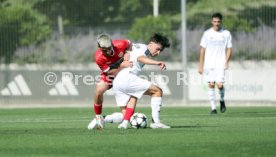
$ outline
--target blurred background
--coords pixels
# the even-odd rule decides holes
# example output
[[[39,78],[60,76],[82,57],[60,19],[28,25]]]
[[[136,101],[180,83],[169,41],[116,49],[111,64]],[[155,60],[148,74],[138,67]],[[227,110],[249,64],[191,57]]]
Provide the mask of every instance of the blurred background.
[[[168,62],[169,70],[163,74],[172,79],[166,86],[158,77],[154,80],[167,91],[166,98],[168,103],[178,105],[188,105],[192,102],[208,101],[206,84],[193,84],[197,75],[196,71],[199,58],[199,44],[203,31],[211,27],[211,15],[215,12],[220,12],[224,15],[223,26],[232,33],[233,52],[230,65],[230,69],[227,75],[228,81],[226,97],[229,101],[238,102],[242,105],[252,102],[259,104],[275,105],[276,100],[272,94],[275,93],[276,75],[275,65],[276,53],[276,0],[188,0],[184,1],[186,6],[186,37],[182,36],[181,0],[0,0],[0,104],[5,107],[11,105],[32,104],[36,105],[41,104],[76,104],[89,105],[93,99],[94,85],[88,87],[81,83],[70,90],[66,86],[64,91],[55,84],[48,86],[43,81],[45,73],[52,71],[58,76],[57,84],[61,77],[61,73],[65,71],[81,75],[89,74],[95,76],[100,72],[94,62],[93,55],[97,48],[96,38],[99,33],[107,32],[115,39],[129,39],[135,42],[146,43],[150,35],[154,32],[162,32],[170,38],[172,46],[163,53],[159,58]],[[179,71],[180,72],[187,68],[189,86],[184,83],[176,84]],[[187,66],[183,67],[182,60],[182,39],[186,40],[186,54]],[[113,102],[112,93],[107,96],[107,101]],[[156,67],[145,72],[156,71]]]

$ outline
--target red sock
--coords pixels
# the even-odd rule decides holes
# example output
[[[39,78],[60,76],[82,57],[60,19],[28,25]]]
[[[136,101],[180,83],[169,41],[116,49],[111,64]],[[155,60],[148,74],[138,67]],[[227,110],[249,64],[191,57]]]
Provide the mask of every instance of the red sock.
[[[130,121],[130,119],[134,112],[134,108],[126,108],[125,117],[124,115],[124,120],[126,120]]]
[[[94,104],[94,111],[96,115],[102,114],[102,104]]]

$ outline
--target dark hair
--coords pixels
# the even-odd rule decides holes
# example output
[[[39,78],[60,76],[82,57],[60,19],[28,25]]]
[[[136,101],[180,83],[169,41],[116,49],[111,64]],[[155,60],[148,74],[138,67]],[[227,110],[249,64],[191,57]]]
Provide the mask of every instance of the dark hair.
[[[162,49],[161,51],[168,47],[170,47],[170,45],[169,41],[167,37],[161,33],[154,33],[151,37],[149,41],[150,42],[158,43],[158,44],[162,45]]]
[[[212,18],[219,18],[221,21],[223,19],[223,15],[222,14],[218,12],[219,13],[214,13],[212,16]]]

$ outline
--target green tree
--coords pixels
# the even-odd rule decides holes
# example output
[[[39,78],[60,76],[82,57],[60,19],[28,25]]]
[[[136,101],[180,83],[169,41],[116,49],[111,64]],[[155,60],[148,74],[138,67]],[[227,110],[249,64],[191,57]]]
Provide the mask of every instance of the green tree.
[[[172,27],[175,23],[171,17],[169,16],[160,16],[156,17],[150,16],[146,16],[148,17],[134,19],[135,20],[128,34],[128,37],[134,41],[137,42],[137,41],[141,41],[144,43],[146,43],[154,32],[160,32],[166,35],[169,39],[171,43],[171,53],[176,52],[178,52],[176,50],[177,42],[176,35],[172,28]],[[168,57],[172,57],[177,56],[179,55],[170,55],[166,53],[163,56],[164,58],[169,59]]]
[[[160,16],[156,17],[150,16],[146,16],[148,17],[134,19],[135,20],[128,34],[128,37],[136,41],[147,41],[154,32],[161,32],[165,34],[172,40],[172,39],[175,40],[175,34],[172,29],[172,22],[169,16]]]
[[[189,29],[202,28],[206,28],[211,27],[211,14],[215,12],[221,12],[225,17],[223,21],[223,25],[228,29],[233,32],[237,32],[241,31],[246,32],[250,32],[254,31],[256,27],[263,26],[267,26],[274,27],[276,22],[276,4],[275,0],[265,0],[261,1],[255,0],[251,1],[245,0],[219,0],[221,1],[215,0],[197,0],[197,3],[188,3],[187,8],[187,15],[188,23],[187,25]]]
[[[62,16],[65,22],[65,26],[72,26],[85,27],[83,26],[93,27],[104,26],[102,25],[108,26],[107,24],[113,23],[114,25],[114,20],[118,13],[119,9],[118,9],[120,4],[119,0],[48,0],[44,0],[35,4],[34,8],[40,12],[48,17],[51,21],[52,26],[57,26],[57,16],[60,15]]]
[[[0,57],[2,62],[8,63],[12,62],[14,52],[18,47],[27,45],[32,44],[38,44],[47,38],[51,34],[51,30],[49,26],[46,22],[46,18],[42,15],[33,10],[29,5],[22,6],[19,2],[17,5],[13,5],[13,3],[7,3],[10,1],[1,1],[0,20],[0,32],[1,36],[0,41]]]

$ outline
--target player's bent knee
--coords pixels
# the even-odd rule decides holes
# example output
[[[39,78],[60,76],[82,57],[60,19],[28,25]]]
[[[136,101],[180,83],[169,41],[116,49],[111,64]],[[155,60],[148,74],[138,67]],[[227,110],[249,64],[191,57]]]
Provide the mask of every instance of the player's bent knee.
[[[163,95],[163,91],[160,87],[156,87],[158,88],[158,93],[161,98]]]
[[[103,99],[103,96],[105,92],[107,89],[102,89],[96,88],[96,90],[94,98],[96,98],[93,100],[97,103],[101,103]]]
[[[107,89],[101,88],[96,88],[95,96],[102,96],[105,92]]]
[[[96,95],[103,95],[105,91],[109,89],[109,85],[103,82],[99,82],[96,87]]]
[[[212,82],[209,83],[209,88],[214,88],[215,86],[216,85]]]
[[[223,84],[222,83],[218,83],[217,86],[219,89],[223,88]]]
[[[155,85],[152,85],[153,89],[152,87],[153,91],[152,89],[153,93],[152,96],[161,97],[163,96],[163,90],[159,87]]]

